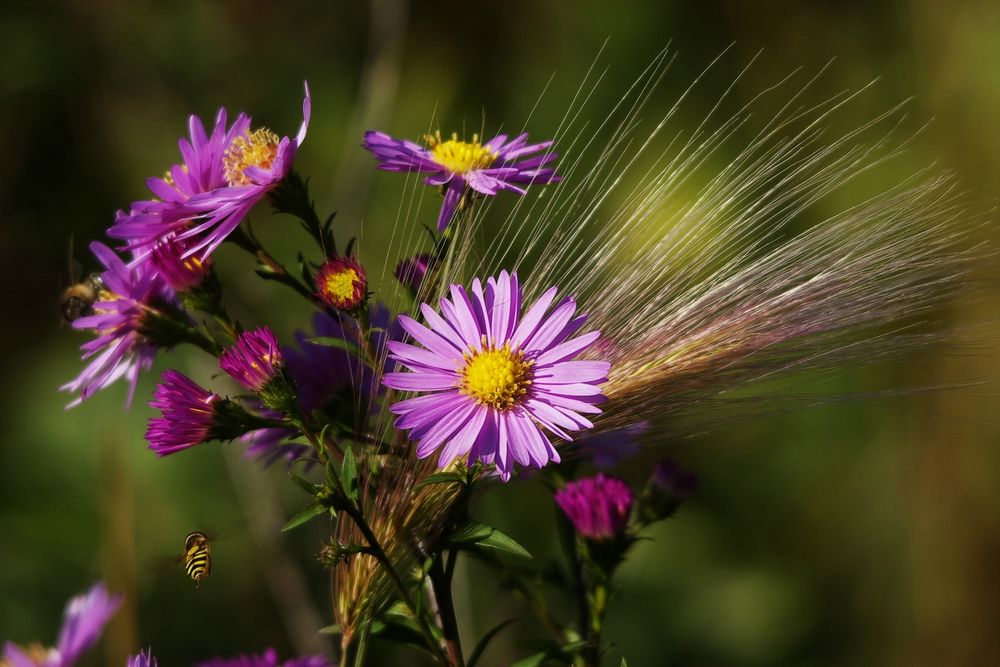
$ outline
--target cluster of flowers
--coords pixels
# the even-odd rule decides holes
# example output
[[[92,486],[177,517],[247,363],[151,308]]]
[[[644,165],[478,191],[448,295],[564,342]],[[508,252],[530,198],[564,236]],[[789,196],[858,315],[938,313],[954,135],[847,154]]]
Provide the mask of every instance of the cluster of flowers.
[[[842,141],[804,167],[792,158],[811,135],[803,134],[791,144],[756,142],[739,159],[766,167],[730,182],[720,176],[691,210],[730,221],[725,233],[704,242],[706,279],[678,278],[664,268],[666,253],[698,231],[681,227],[658,236],[649,230],[650,213],[686,173],[669,165],[648,183],[646,197],[630,196],[619,229],[585,230],[596,217],[589,213],[528,279],[520,263],[481,277],[466,276],[461,255],[475,229],[477,202],[506,190],[524,196],[529,186],[558,183],[552,142],[530,143],[526,134],[470,140],[429,135],[423,145],[371,131],[361,141],[381,170],[419,173],[443,195],[431,249],[400,257],[393,274],[412,301],[397,313],[375,298],[352,240],[339,252],[331,217],[321,220],[293,163],[305,139],[313,105],[306,85],[302,123],[294,138],[253,126],[250,117],[219,111],[210,132],[194,115],[179,146],[181,161],[147,183],[152,196],[118,213],[108,233],[120,248],[94,243],[91,250],[103,267],[94,299],[72,325],[94,335],[82,348],[86,368],[62,388],[74,394],[73,406],[124,377],[131,404],[140,375],[162,350],[189,343],[209,354],[244,393],[227,398],[173,369],[164,372],[149,405],[161,413],[150,420],[145,439],[159,457],[214,441],[243,440],[248,456],[301,467],[313,480],[289,473],[312,501],[284,527],[290,529],[323,515],[337,519],[319,560],[337,571],[335,614],[343,652],[357,646],[354,664],[361,664],[372,621],[384,621],[394,599],[408,610],[406,633],[423,637],[424,648],[442,664],[464,664],[449,586],[456,553],[481,547],[525,555],[523,546],[467,515],[474,486],[513,477],[519,468],[541,469],[567,531],[570,592],[587,603],[575,642],[548,616],[538,591],[529,594],[556,642],[539,655],[598,665],[604,650],[600,632],[611,576],[643,527],[670,516],[694,488],[694,477],[669,461],[657,466],[639,495],[623,479],[587,469],[609,467],[637,450],[639,438],[663,440],[662,415],[707,403],[721,392],[789,367],[835,363],[872,349],[883,355],[923,339],[871,335],[872,328],[926,309],[958,285],[971,255],[963,250],[940,180],[885,196],[759,256],[735,242],[754,238],[769,211],[797,210],[796,198],[817,199],[864,166]],[[284,345],[266,324],[247,330],[228,315],[213,264],[215,250],[227,240],[254,257],[258,276],[287,286],[315,308],[311,333],[298,332],[294,345]],[[290,270],[270,253],[244,221],[262,201],[298,219],[322,256]],[[86,641],[60,642],[52,662],[8,644],[4,659],[13,665],[70,664],[118,603],[99,587],[78,605],[94,609],[85,627],[68,611],[66,628],[87,627]],[[595,278],[580,279],[581,248],[601,247],[591,273],[596,276],[628,263],[629,273],[594,290]],[[803,170],[797,188],[762,187],[793,167]],[[762,201],[734,212],[731,202],[760,188]],[[581,313],[570,286],[586,294],[595,311]],[[273,651],[237,664],[278,664]],[[842,235],[852,240],[848,258],[839,253]],[[129,664],[156,664],[145,652]],[[285,665],[327,664],[313,657]],[[913,234],[907,215],[926,229]],[[608,158],[593,173],[618,163]]]

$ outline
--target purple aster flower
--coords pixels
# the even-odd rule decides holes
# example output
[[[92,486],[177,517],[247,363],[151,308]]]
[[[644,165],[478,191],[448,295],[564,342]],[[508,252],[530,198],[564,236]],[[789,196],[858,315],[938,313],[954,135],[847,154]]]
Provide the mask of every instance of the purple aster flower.
[[[650,486],[654,487],[659,491],[678,499],[684,499],[690,497],[698,488],[698,476],[694,473],[683,468],[672,459],[664,459],[657,463],[649,479]]]
[[[311,97],[306,83],[303,104],[303,121],[295,138],[279,137],[267,128],[251,129],[251,119],[241,112],[230,128],[226,127],[226,109],[219,109],[211,136],[207,135],[201,120],[192,115],[189,121],[191,140],[180,140],[180,150],[184,163],[172,167],[165,178],[150,178],[146,183],[157,200],[135,202],[128,213],[120,212],[108,235],[125,241],[133,249],[147,249],[171,233],[190,243],[184,256],[197,254],[206,259],[243,220],[255,204],[277,187],[289,172],[298,149],[304,141],[311,112]]]
[[[56,647],[49,649],[45,649],[37,645],[24,649],[11,642],[5,644],[2,659],[12,667],[71,667],[85,651],[92,647],[100,637],[104,626],[118,608],[122,599],[121,595],[109,595],[103,583],[99,582],[87,592],[70,600],[64,612],[63,623]]]
[[[258,329],[240,334],[236,342],[222,353],[219,359],[219,367],[247,388],[259,392],[277,376],[283,363],[283,357],[276,338],[271,330],[265,326]]]
[[[215,658],[204,662],[196,663],[196,667],[332,667],[332,663],[322,656],[309,656],[280,662],[277,653],[273,648],[269,648],[260,655],[243,655],[233,658]]]
[[[358,405],[372,407],[378,393],[382,388],[374,371],[355,355],[340,347],[309,342],[316,338],[341,339],[360,347],[360,333],[356,320],[346,315],[333,316],[317,312],[313,319],[313,333],[296,332],[297,347],[287,347],[283,349],[288,369],[296,384],[300,409],[307,413],[317,410],[336,409],[336,403],[345,404],[352,412]],[[404,334],[398,321],[383,304],[375,304],[370,311],[370,323],[375,330],[370,341],[377,358],[384,358],[387,340],[401,340]],[[387,360],[384,371],[394,370],[395,362]]]
[[[408,288],[414,293],[418,292],[427,274],[435,266],[435,259],[433,255],[427,254],[419,254],[410,258],[406,258],[399,261],[394,271],[394,276],[403,286]]]
[[[367,288],[366,275],[362,266],[351,257],[337,257],[326,260],[316,275],[317,295],[326,304],[336,309],[350,312],[356,309],[364,302]]]
[[[599,473],[595,476],[581,479],[569,483],[555,494],[555,501],[565,513],[579,534],[587,539],[602,540],[611,539],[622,534],[628,522],[633,502],[633,495],[630,488],[622,480]]]
[[[218,395],[205,389],[178,371],[170,369],[162,373],[162,382],[155,388],[154,397],[149,406],[162,410],[162,416],[149,420],[146,436],[150,448],[160,457],[195,446],[203,442],[213,439],[213,431],[216,424],[216,404],[224,399]]]
[[[286,441],[297,433],[293,429],[278,427],[268,427],[250,431],[241,436],[240,440],[248,445],[243,456],[257,460],[266,467],[272,465],[283,458],[288,466],[297,460],[309,456],[313,452],[312,447],[306,444],[291,444]],[[254,407],[263,418],[278,420],[282,419],[282,413],[270,409],[256,401]]]
[[[82,358],[90,361],[78,377],[62,386],[62,390],[80,394],[68,406],[73,407],[124,376],[129,382],[130,386],[126,401],[127,408],[133,399],[140,372],[152,365],[157,348],[142,332],[147,315],[159,306],[173,300],[173,292],[155,270],[145,263],[127,264],[105,245],[95,242],[89,247],[106,269],[100,276],[104,288],[93,305],[93,314],[78,318],[73,323],[74,328],[92,330],[98,335],[81,346]]]
[[[493,196],[503,189],[526,195],[524,186],[535,183],[552,183],[560,180],[554,169],[544,166],[558,158],[557,154],[549,151],[552,141],[528,145],[526,132],[507,142],[507,135],[501,134],[481,145],[477,134],[471,142],[460,141],[455,133],[449,140],[443,140],[439,132],[426,137],[427,149],[411,141],[396,139],[379,131],[367,131],[362,145],[373,153],[378,162],[378,168],[386,171],[427,173],[425,184],[444,187],[444,199],[438,220],[438,231],[444,231],[469,189],[479,194]]]
[[[157,667],[157,660],[151,653],[151,648],[132,656],[128,660],[127,667]]]
[[[582,414],[597,414],[602,411],[594,405],[605,400],[598,385],[605,381],[611,364],[603,361],[571,360],[600,337],[597,331],[571,338],[585,322],[586,315],[574,317],[576,302],[571,298],[564,299],[546,316],[558,289],[550,288],[521,316],[522,297],[516,274],[501,273],[498,278],[488,278],[485,289],[478,279],[473,281],[471,295],[461,286],[451,285],[451,299],[440,300],[441,315],[424,303],[420,308],[430,328],[402,315],[401,326],[423,348],[391,340],[388,345],[393,357],[413,372],[385,374],[384,385],[394,389],[426,394],[394,404],[389,410],[400,416],[395,427],[411,431],[410,438],[418,442],[417,457],[424,458],[440,448],[439,466],[445,466],[459,456],[467,456],[469,462],[494,463],[503,480],[509,479],[514,462],[539,468],[561,458],[542,431],[543,427],[563,440],[572,440],[568,432],[594,426]]]
[[[576,450],[583,456],[588,458],[593,465],[599,468],[612,468],[623,460],[634,456],[640,451],[639,437],[650,429],[650,422],[644,420],[628,426],[613,429],[599,433],[588,433],[575,442]]]

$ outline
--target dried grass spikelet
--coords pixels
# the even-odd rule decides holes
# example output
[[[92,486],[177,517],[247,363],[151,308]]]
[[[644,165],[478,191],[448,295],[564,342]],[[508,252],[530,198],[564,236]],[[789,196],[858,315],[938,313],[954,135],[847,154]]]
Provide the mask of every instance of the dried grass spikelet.
[[[672,128],[684,95],[647,136],[637,136],[639,112],[663,71],[655,66],[630,89],[601,148],[592,149],[601,133],[590,131],[556,144],[576,161],[564,165],[565,182],[531,203],[521,202],[478,261],[466,259],[465,271],[479,276],[497,268],[520,269],[527,299],[552,285],[576,295],[589,314],[588,326],[603,331],[606,346],[595,354],[612,362],[605,416],[596,421],[599,431],[644,419],[686,416],[685,430],[717,423],[731,415],[727,392],[792,371],[835,368],[884,359],[915,347],[945,341],[950,334],[934,321],[934,308],[971,286],[970,270],[987,255],[980,231],[988,216],[958,191],[955,177],[925,169],[899,174],[895,163],[914,137],[903,132],[903,104],[846,133],[833,132],[834,117],[861,93],[842,94],[810,108],[800,102],[811,81],[775,112],[765,111],[763,126],[750,136],[749,124],[759,98],[724,118],[725,96],[692,132]],[[667,143],[656,139],[674,132]],[[659,437],[673,435],[658,427]]]
[[[370,526],[400,575],[409,579],[419,566],[418,555],[442,530],[459,492],[456,484],[431,484],[416,488],[420,481],[436,471],[435,459],[418,460],[410,454],[382,468],[380,476],[375,480],[374,499],[365,513]],[[361,626],[377,616],[396,595],[392,582],[375,557],[367,554],[358,554],[337,565],[333,575],[334,595],[334,615],[343,632],[342,641],[345,647],[352,641]],[[355,524],[347,516],[340,516],[334,538],[345,544],[364,544],[364,540]]]

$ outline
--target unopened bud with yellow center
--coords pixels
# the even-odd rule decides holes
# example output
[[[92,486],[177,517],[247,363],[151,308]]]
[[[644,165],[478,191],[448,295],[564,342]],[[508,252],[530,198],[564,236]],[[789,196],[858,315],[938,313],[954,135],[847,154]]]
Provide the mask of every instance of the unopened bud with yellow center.
[[[474,135],[471,142],[459,141],[457,133],[453,133],[450,140],[443,140],[439,131],[432,135],[426,135],[425,139],[435,161],[447,170],[457,174],[467,174],[475,170],[488,168],[497,159],[498,154],[490,149],[481,145],[478,134]]]
[[[316,275],[317,294],[324,303],[339,310],[352,311],[356,309],[364,302],[367,285],[365,272],[361,265],[349,257],[328,259]]]

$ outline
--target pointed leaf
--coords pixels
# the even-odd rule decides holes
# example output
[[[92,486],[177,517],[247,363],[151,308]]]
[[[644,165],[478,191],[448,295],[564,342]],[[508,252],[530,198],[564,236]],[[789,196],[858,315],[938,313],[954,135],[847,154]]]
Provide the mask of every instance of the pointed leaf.
[[[531,554],[522,546],[510,537],[498,530],[480,522],[470,520],[454,532],[450,537],[451,543],[471,547],[491,549],[525,558],[532,558]]]
[[[351,501],[356,503],[358,499],[358,484],[357,465],[352,446],[345,447],[344,456],[341,473],[341,479],[346,496]]]
[[[281,532],[285,532],[293,529],[320,515],[326,514],[329,510],[321,504],[313,504],[303,509],[291,519],[281,528]]]
[[[294,482],[307,493],[314,496],[323,488],[319,485],[311,482],[305,479],[293,472],[289,472],[288,474],[291,479]]]
[[[337,337],[334,336],[330,337],[315,337],[307,340],[308,342],[319,345],[341,349],[350,353],[360,358],[363,358],[363,352],[356,343]]]
[[[483,636],[477,644],[470,655],[468,662],[466,663],[467,667],[475,667],[492,638],[516,619],[508,619],[496,625]]]
[[[414,489],[418,489],[424,486],[445,483],[464,483],[466,477],[456,472],[438,472],[430,475],[415,485]]]
[[[334,624],[322,628],[318,631],[320,634],[339,635],[343,634],[343,628],[338,624]]]

